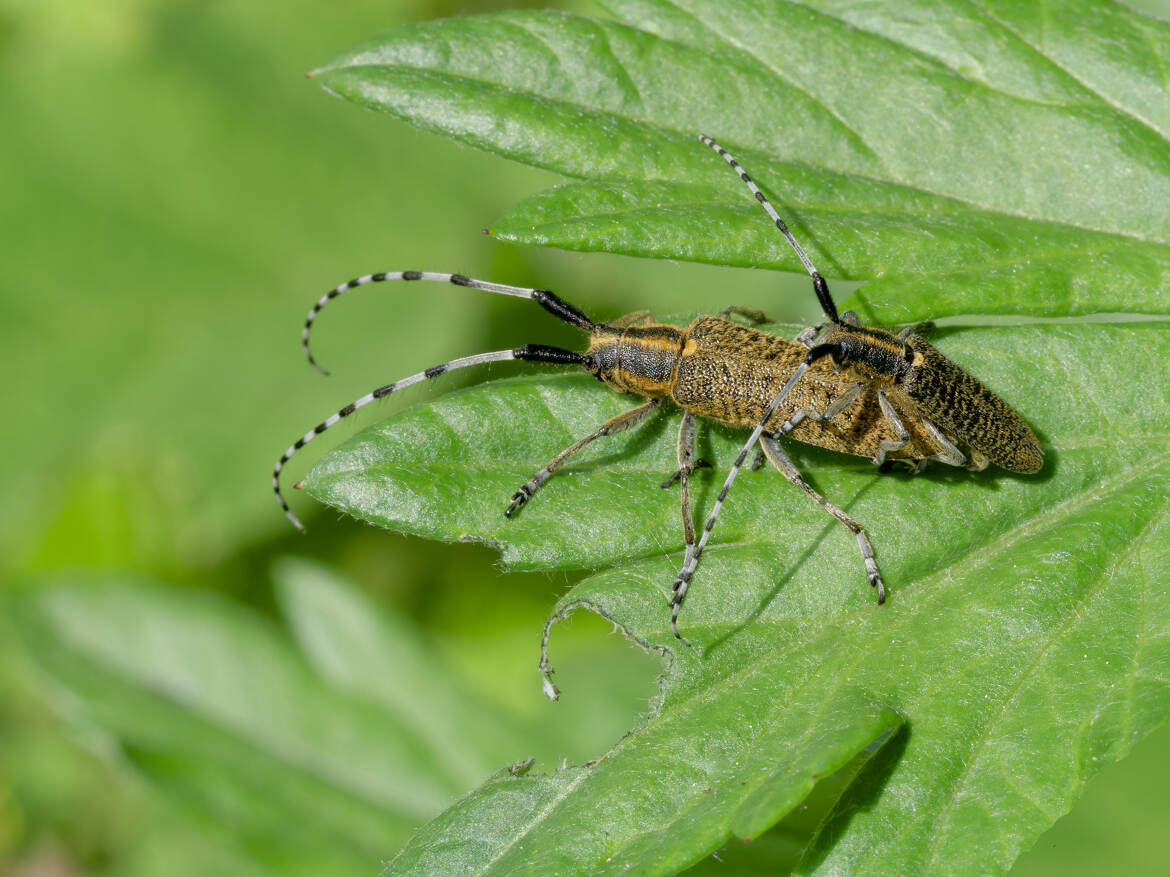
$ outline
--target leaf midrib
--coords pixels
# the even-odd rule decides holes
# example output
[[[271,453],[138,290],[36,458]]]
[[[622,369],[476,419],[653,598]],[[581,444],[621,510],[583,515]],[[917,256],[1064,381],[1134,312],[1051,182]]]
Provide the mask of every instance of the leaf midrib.
[[[590,769],[585,767],[576,768],[578,774],[570,782],[558,790],[543,807],[539,808],[530,820],[516,830],[511,839],[497,854],[487,861],[483,870],[486,874],[495,863],[499,861],[534,827],[547,819],[550,813],[556,809],[564,799],[568,797],[590,774]]]

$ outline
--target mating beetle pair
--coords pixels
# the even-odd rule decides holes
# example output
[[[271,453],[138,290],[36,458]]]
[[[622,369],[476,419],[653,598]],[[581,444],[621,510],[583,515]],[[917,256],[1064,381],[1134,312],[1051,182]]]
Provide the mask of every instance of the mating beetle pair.
[[[1043,453],[1032,430],[1008,404],[909,329],[897,333],[860,325],[852,312],[839,315],[827,284],[760,189],[725,150],[708,137],[699,137],[735,170],[797,254],[810,277],[827,322],[807,329],[790,341],[731,320],[733,313],[757,324],[765,319],[758,310],[730,306],[717,316],[701,316],[685,327],[655,323],[647,312],[636,312],[609,323],[597,323],[551,292],[480,281],[458,275],[409,271],[364,275],[329,291],[310,309],[303,331],[304,352],[315,366],[308,342],[311,326],[325,304],[348,290],[370,283],[393,280],[437,281],[534,300],[557,318],[589,334],[588,348],[582,353],[538,344],[455,359],[381,387],[349,404],[294,442],[274,466],[273,489],[289,520],[301,527],[280,492],[280,471],[301,447],[359,408],[406,387],[458,368],[517,359],[583,368],[614,389],[647,400],[614,417],[555,456],[516,491],[504,513],[513,515],[571,458],[596,439],[634,428],[646,422],[668,399],[681,409],[676,472],[666,483],[680,482],[685,553],[670,599],[672,632],[679,640],[678,613],[732,483],[757,442],[761,445],[754,467],[766,461],[855,534],[868,578],[881,604],[886,590],[863,526],[807,485],[776,439],[786,435],[803,442],[872,459],[879,467],[899,462],[918,472],[931,460],[978,470],[992,463],[1014,472],[1035,473],[1043,465]],[[697,540],[690,507],[689,477],[695,469],[694,436],[696,416],[753,430],[728,474]]]

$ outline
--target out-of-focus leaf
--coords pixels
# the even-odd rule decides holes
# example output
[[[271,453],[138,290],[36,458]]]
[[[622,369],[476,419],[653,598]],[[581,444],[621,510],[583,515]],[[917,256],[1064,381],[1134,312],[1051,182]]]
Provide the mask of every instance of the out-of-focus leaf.
[[[416,356],[434,361],[483,337],[488,314],[472,306],[448,310],[410,345],[382,345],[389,322],[427,323],[435,305],[414,295],[359,304],[320,333],[320,353],[338,377],[326,382],[304,364],[297,339],[307,307],[329,286],[366,271],[429,266],[524,280],[528,261],[517,249],[495,246],[478,232],[517,191],[530,191],[541,175],[519,167],[491,168],[492,160],[380,122],[327,101],[302,75],[327,47],[419,14],[418,8],[361,0],[339,15],[334,8],[301,6],[294,15],[278,0],[226,5],[129,0],[84,5],[18,2],[0,4],[0,119],[8,135],[0,149],[0,228],[5,254],[4,319],[0,323],[8,411],[20,413],[20,428],[6,431],[0,447],[21,462],[0,485],[0,569],[135,568],[170,579],[209,569],[244,546],[290,533],[262,486],[263,472],[302,425],[299,405],[327,409],[344,383],[346,395]],[[373,177],[396,198],[373,196]],[[464,174],[481,180],[471,191]]]
[[[127,759],[178,799],[211,818],[208,823],[280,873],[367,873],[418,824],[467,788],[472,761],[491,757],[472,743],[452,753],[450,734],[438,733],[344,672],[343,656],[325,654],[331,639],[342,635],[341,626],[357,622],[351,649],[375,646],[361,629],[379,621],[344,616],[358,600],[316,568],[284,567],[285,592],[302,642],[309,643],[320,677],[268,626],[237,607],[205,595],[137,583],[51,587],[29,596],[21,627],[27,647],[55,682],[47,691],[64,707],[120,745]],[[400,697],[424,701],[439,671],[405,664],[397,667]],[[456,723],[473,715],[471,705],[462,705],[459,712],[429,719],[437,725]],[[485,708],[474,714],[482,728],[504,726]],[[330,614],[313,622],[302,615],[310,603]],[[421,661],[425,649],[419,643],[413,651]]]
[[[433,756],[469,786],[518,756],[519,735],[493,710],[480,703],[474,693],[460,686],[436,659],[435,651],[424,642],[417,628],[365,599],[357,590],[339,583],[336,574],[314,564],[288,559],[277,566],[278,594],[300,646],[321,675],[336,687],[382,703],[398,722],[411,728],[415,736],[432,750]]]

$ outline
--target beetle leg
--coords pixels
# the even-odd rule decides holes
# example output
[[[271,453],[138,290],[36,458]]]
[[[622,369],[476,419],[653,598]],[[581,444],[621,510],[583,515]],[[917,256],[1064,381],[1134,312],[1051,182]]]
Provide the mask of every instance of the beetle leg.
[[[967,456],[945,437],[939,428],[929,420],[923,418],[921,422],[932,438],[943,450],[932,458],[946,464],[958,467],[985,468],[987,464],[985,460],[982,466],[971,466],[975,461],[969,461]]]
[[[608,324],[613,328],[622,329],[642,325],[653,322],[653,318],[650,310],[640,310],[622,316]]]
[[[847,389],[822,412],[817,411],[811,408],[806,408],[799,410],[790,422],[791,426],[787,429],[781,428],[780,434],[785,434],[806,418],[816,422],[831,420],[839,414],[853,402],[866,386],[865,382],[858,381]]]
[[[820,344],[811,348],[804,361],[797,367],[767,408],[733,463],[711,509],[698,542],[686,550],[682,566],[674,581],[670,601],[672,634],[683,643],[687,644],[678,631],[677,622],[680,610],[704,549],[710,538],[724,502],[741,468],[757,442],[762,436],[768,422],[814,362],[838,350],[831,344]],[[806,410],[800,410],[776,431],[777,436],[787,434],[809,414]],[[810,269],[815,279],[821,276]],[[861,390],[856,387],[853,396]]]
[[[805,411],[809,419],[821,421],[833,419],[853,402],[865,387],[865,382],[857,382],[843,393],[823,412],[818,413],[810,409]]]
[[[732,305],[722,310],[717,316],[722,319],[729,320],[731,314],[736,314],[744,317],[755,324],[760,324],[769,322],[767,316],[760,310],[738,305]]]
[[[635,408],[619,414],[609,419],[595,432],[575,442],[557,455],[544,467],[535,473],[512,497],[510,503],[505,511],[505,515],[510,517],[525,504],[542,485],[565,463],[590,443],[598,438],[622,432],[635,427],[646,421],[659,407],[661,400],[652,399]]]
[[[899,340],[905,341],[911,334],[924,334],[934,329],[936,324],[932,321],[923,321],[918,323],[905,326],[899,331],[898,336]]]
[[[665,480],[659,485],[661,489],[668,489],[681,479],[682,472],[681,468],[673,472],[670,477]],[[712,468],[710,461],[703,459],[698,459],[689,467],[688,474],[692,474],[699,469],[703,469]]]
[[[798,487],[852,532],[856,538],[870,584],[877,589],[877,600],[879,604],[884,603],[886,595],[884,583],[874,557],[872,547],[864,530],[860,524],[837,506],[827,500],[803,480],[799,472],[775,439],[765,435],[760,440],[770,462],[785,478]]]
[[[688,552],[692,550],[695,541],[695,537],[690,500],[689,477],[696,467],[694,461],[694,447],[695,415],[689,411],[685,411],[680,425],[677,444],[677,459],[679,468],[675,474],[680,483],[681,505],[684,533],[684,541]],[[669,480],[663,487],[669,486],[674,479]]]
[[[811,348],[816,337],[824,328],[824,324],[818,324],[813,326],[807,327],[800,332],[794,340],[799,343],[807,347]]]
[[[878,454],[873,461],[876,465],[881,466],[886,462],[887,454],[898,451],[905,447],[909,441],[909,434],[893,406],[889,401],[884,391],[879,391],[878,400],[883,415],[897,436],[897,440],[891,441],[887,440],[880,443]],[[941,439],[941,434],[937,437]]]

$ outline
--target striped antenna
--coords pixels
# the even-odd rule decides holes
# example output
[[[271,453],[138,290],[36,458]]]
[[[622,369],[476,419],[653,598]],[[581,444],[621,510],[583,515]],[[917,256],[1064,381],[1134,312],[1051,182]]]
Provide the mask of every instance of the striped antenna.
[[[303,525],[287,504],[280,487],[280,474],[291,458],[308,443],[349,415],[371,403],[407,387],[438,376],[450,371],[488,363],[515,360],[525,360],[564,365],[585,365],[590,362],[590,358],[580,353],[543,345],[525,345],[514,349],[483,353],[457,359],[443,363],[379,388],[361,397],[330,416],[295,441],[281,456],[274,467],[272,485],[278,501],[287,518],[298,530],[305,531]]]
[[[302,345],[309,364],[327,376],[327,371],[316,362],[310,347],[310,335],[312,326],[321,310],[332,300],[351,290],[368,284],[389,281],[421,281],[442,282],[489,292],[534,300],[555,316],[585,331],[592,329],[594,325],[585,315],[547,290],[519,287],[478,280],[457,274],[411,271],[385,272],[364,275],[337,286],[321,296],[309,311],[302,332]]]
[[[783,220],[750,176],[743,169],[734,157],[711,138],[700,134],[698,139],[722,157],[739,176],[795,251],[805,269],[813,280],[814,290],[825,314],[833,324],[840,324],[840,320],[835,303],[830,294],[827,283],[792,234]]]
[[[759,440],[767,425],[785,399],[808,369],[812,362],[829,352],[823,344],[811,350],[806,359],[795,371],[765,411],[763,416],[747,440],[732,466],[709,514],[699,541],[695,547],[688,546],[682,567],[672,586],[671,609],[671,628],[675,637],[686,644],[679,632],[677,624],[680,609],[701,556],[709,540],[724,501],[748,455]],[[786,434],[803,419],[803,415],[789,420],[776,431],[777,436]]]

